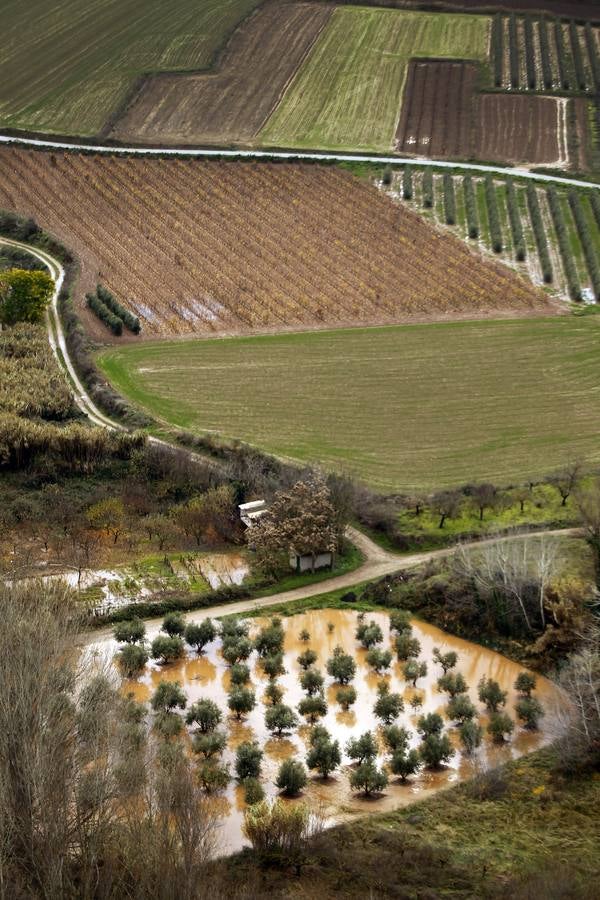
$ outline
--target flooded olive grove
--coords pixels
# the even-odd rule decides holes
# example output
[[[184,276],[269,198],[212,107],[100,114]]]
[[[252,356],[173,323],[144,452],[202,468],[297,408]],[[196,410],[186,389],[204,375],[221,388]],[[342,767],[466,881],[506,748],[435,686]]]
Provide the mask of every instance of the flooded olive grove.
[[[377,674],[367,660],[367,651],[355,637],[362,617],[356,611],[326,609],[306,612],[283,619],[285,672],[276,680],[283,692],[282,702],[297,711],[299,702],[306,696],[299,681],[303,671],[297,657],[309,648],[317,654],[313,667],[324,676],[323,694],[328,709],[319,721],[341,745],[342,763],[327,779],[309,771],[308,783],[300,796],[331,825],[357,815],[390,810],[410,803],[472,776],[483,769],[534,750],[551,740],[557,730],[556,714],[561,703],[560,691],[548,680],[537,675],[534,695],[544,710],[537,730],[527,730],[517,718],[515,681],[523,667],[493,651],[449,635],[422,621],[412,620],[411,637],[419,641],[418,658],[426,663],[427,672],[411,684],[404,675],[405,661],[398,659],[388,613],[367,613],[364,621],[378,623],[384,636],[379,648],[393,651],[391,666]],[[269,682],[255,650],[246,661],[250,669],[249,687],[256,693],[257,706],[239,720],[228,710],[228,695],[231,685],[231,668],[221,655],[222,641],[218,636],[199,654],[188,647],[184,658],[165,664],[149,661],[138,679],[123,680],[123,690],[146,704],[161,681],[179,682],[187,697],[187,706],[205,697],[214,701],[221,709],[227,741],[222,760],[233,769],[236,749],[245,741],[256,741],[264,752],[260,781],[268,797],[278,793],[275,783],[281,762],[290,756],[305,762],[313,726],[298,714],[299,726],[277,738],[265,725],[265,710],[271,705],[265,694]],[[447,764],[435,769],[422,766],[404,782],[389,772],[390,753],[383,742],[382,724],[373,711],[382,681],[402,696],[404,708],[393,722],[409,731],[409,749],[419,747],[421,738],[417,730],[418,718],[431,712],[441,715],[454,752]],[[484,736],[480,747],[470,755],[464,753],[457,724],[448,717],[447,708],[450,697],[437,684],[444,671],[434,655],[434,647],[444,654],[454,650],[458,658],[453,672],[462,674]],[[348,740],[362,735],[371,730],[378,743],[377,767],[388,768],[389,782],[382,793],[368,797],[353,791],[349,779],[356,766],[345,751]],[[219,818],[218,848],[220,853],[233,852],[243,846],[244,788],[232,777],[227,788],[210,796]],[[495,679],[507,694],[504,711],[515,724],[509,739],[496,743],[486,731],[490,715],[478,696],[478,684],[483,677]],[[356,692],[356,702],[344,711],[336,697],[340,686],[327,673],[326,665],[337,646],[353,657],[357,667],[352,683]],[[91,647],[103,654],[113,655],[117,648],[116,642],[106,636]],[[269,619],[249,620],[251,639]]]

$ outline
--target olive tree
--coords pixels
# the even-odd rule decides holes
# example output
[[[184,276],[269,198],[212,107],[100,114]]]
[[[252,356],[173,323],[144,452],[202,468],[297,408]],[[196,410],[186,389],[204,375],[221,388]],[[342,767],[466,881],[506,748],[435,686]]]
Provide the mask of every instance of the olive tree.
[[[307,773],[306,768],[301,761],[289,758],[283,761],[279,769],[275,784],[278,789],[284,794],[288,796],[295,796],[307,785]]]
[[[347,711],[356,701],[357,697],[356,689],[350,685],[339,687],[336,693],[336,701],[339,703],[343,710]]]
[[[338,740],[333,740],[325,728],[320,727],[314,729],[310,739],[310,748],[307,756],[306,763],[309,770],[317,770],[322,778],[328,778],[331,773],[341,764],[341,752]]]
[[[237,720],[240,720],[244,714],[250,713],[256,707],[256,697],[254,691],[246,687],[233,687],[229,693],[228,698],[228,706],[232,713],[234,713]]]
[[[259,778],[262,764],[263,752],[256,742],[251,742],[247,741],[241,743],[237,748],[235,760],[235,769],[237,777],[240,781],[250,778]]]
[[[217,637],[217,629],[213,621],[209,617],[198,623],[188,623],[185,628],[184,635],[185,641],[191,646],[200,654],[208,643],[211,643]]]
[[[324,679],[321,673],[315,669],[310,668],[303,672],[300,678],[300,684],[302,688],[308,695],[312,696],[323,691]]]
[[[140,643],[144,641],[146,633],[146,628],[144,622],[138,618],[129,620],[125,620],[114,625],[114,636],[116,641],[131,644]]]
[[[356,664],[354,659],[348,654],[344,652],[342,647],[338,646],[334,648],[332,657],[327,662],[326,668],[329,675],[334,678],[336,682],[343,685],[349,683],[354,678],[356,671]]]
[[[479,724],[473,719],[464,720],[459,729],[459,734],[461,742],[465,751],[468,755],[472,754],[481,744],[483,735],[483,730]]]
[[[366,661],[374,670],[378,674],[390,667],[392,660],[392,655],[391,651],[382,649],[377,647],[372,647],[366,655]]]
[[[147,649],[142,645],[135,643],[126,643],[121,647],[116,655],[119,668],[125,678],[135,678],[143,671],[148,661],[149,655]]]
[[[301,669],[306,670],[310,668],[317,660],[317,655],[315,651],[309,648],[308,648],[300,654],[297,658],[297,662]]]
[[[299,723],[298,718],[292,708],[282,703],[278,703],[267,708],[265,712],[265,725],[270,732],[280,735],[296,728]]]
[[[378,746],[372,732],[368,731],[359,737],[349,739],[345,748],[345,752],[350,759],[360,764],[367,760],[375,758],[378,753]]]
[[[451,669],[456,666],[458,659],[458,655],[455,651],[451,651],[444,653],[437,646],[433,650],[432,659],[442,667],[444,675]]]
[[[478,685],[478,694],[480,701],[484,703],[488,710],[492,713],[498,712],[499,707],[506,705],[507,691],[502,690],[498,682],[493,679],[483,676]]]
[[[515,705],[515,709],[517,716],[523,723],[525,728],[529,730],[537,730],[540,718],[544,715],[544,711],[540,702],[535,698],[529,696],[520,698]]]
[[[456,673],[448,672],[439,678],[437,683],[439,690],[443,691],[448,694],[452,698],[456,697],[461,694],[466,694],[468,687],[463,675],[460,673]]]
[[[185,654],[185,650],[183,642],[179,636],[158,635],[152,642],[151,647],[151,657],[164,664],[170,663],[182,658]]]
[[[185,621],[182,614],[177,612],[170,612],[164,617],[161,629],[167,633],[171,637],[182,637],[185,632]]]
[[[418,661],[417,659],[411,658],[406,661],[403,668],[404,678],[415,687],[418,679],[427,675],[427,663],[424,661]]]
[[[404,703],[400,694],[390,692],[387,684],[383,683],[378,686],[378,698],[374,705],[374,713],[377,718],[387,725],[391,724],[400,714],[404,708]]]
[[[408,750],[404,747],[400,747],[394,750],[390,762],[390,769],[393,774],[399,776],[404,783],[410,775],[416,774],[420,766],[420,756],[418,751],[414,749]]]
[[[371,758],[359,765],[355,771],[350,775],[350,784],[353,790],[361,792],[368,796],[381,793],[388,784],[388,777],[386,773],[383,769],[378,769]]]
[[[495,711],[491,713],[487,728],[488,732],[496,743],[503,743],[507,737],[511,735],[514,729],[514,724],[512,720],[507,714]]]
[[[216,703],[209,699],[205,698],[197,701],[190,706],[187,712],[186,721],[188,725],[197,725],[200,732],[205,733],[214,731],[220,723],[222,719],[222,714],[220,709]]]
[[[319,718],[327,714],[327,704],[323,696],[319,695],[305,697],[298,703],[298,710],[300,714],[306,718],[309,722],[314,723]]]

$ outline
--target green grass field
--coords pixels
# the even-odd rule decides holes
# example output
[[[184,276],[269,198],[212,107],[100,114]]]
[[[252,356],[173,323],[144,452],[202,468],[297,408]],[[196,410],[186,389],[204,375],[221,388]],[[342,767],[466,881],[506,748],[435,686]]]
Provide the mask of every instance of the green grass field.
[[[113,349],[102,354],[99,362],[115,386],[164,422],[197,432],[209,430],[250,442],[277,454],[352,473],[384,489],[434,488],[484,479],[511,484],[548,473],[574,455],[591,460],[599,458],[600,402],[597,373],[600,318],[594,317],[421,325],[224,339],[145,343]]]
[[[145,0],[60,0],[50,4],[37,0],[25,3],[14,0],[5,0],[0,11],[0,127],[92,136],[101,129],[115,107],[122,101],[139,75],[149,71],[202,69],[210,65],[215,54],[241,19],[259,4],[260,0]]]
[[[260,135],[263,144],[304,148],[318,147],[367,151],[390,151],[399,116],[407,63],[410,57],[448,57],[487,60],[489,18],[482,16],[433,14],[353,7],[338,8]]]

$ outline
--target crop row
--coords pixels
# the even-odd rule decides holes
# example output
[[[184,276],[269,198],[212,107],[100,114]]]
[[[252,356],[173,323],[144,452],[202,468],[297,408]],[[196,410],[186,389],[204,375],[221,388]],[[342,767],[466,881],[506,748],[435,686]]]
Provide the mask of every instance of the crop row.
[[[563,266],[570,296],[572,300],[581,300],[581,287],[569,240],[567,229],[559,194],[555,186],[550,186],[547,191],[547,198]]]
[[[576,190],[570,190],[568,196],[569,203],[586,261],[587,266],[596,299],[600,298],[600,266],[593,238],[583,206],[583,201],[579,194]]]

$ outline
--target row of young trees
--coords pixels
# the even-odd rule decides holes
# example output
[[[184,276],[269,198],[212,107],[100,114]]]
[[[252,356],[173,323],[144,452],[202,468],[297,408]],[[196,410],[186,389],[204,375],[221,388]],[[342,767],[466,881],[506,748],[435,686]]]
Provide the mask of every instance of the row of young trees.
[[[564,216],[560,195],[554,186],[549,186],[546,194],[556,236],[567,283],[570,298],[575,301],[581,300],[582,295],[580,281],[571,246]]]
[[[506,196],[507,206],[512,235],[513,244],[517,261],[524,261],[526,257],[526,248],[518,202],[513,180],[510,178],[506,178]]]
[[[596,242],[591,232],[589,224],[583,208],[583,202],[578,192],[573,190],[568,193],[569,203],[581,245],[585,256],[587,268],[592,283],[594,294],[596,299],[600,298],[600,265],[596,249]]]
[[[111,292],[103,286],[98,284],[94,293],[88,292],[85,296],[87,306],[115,335],[120,336],[124,327],[135,334],[139,334],[141,328],[139,320],[117,300]]]
[[[542,271],[543,282],[548,284],[553,281],[553,270],[548,245],[545,227],[538,198],[537,190],[534,184],[529,182],[526,189],[527,202]]]

